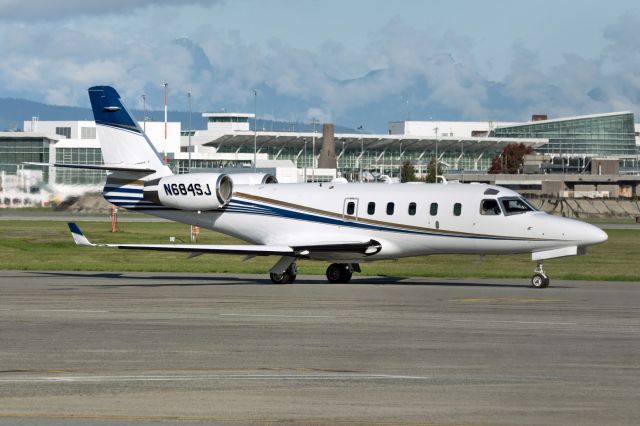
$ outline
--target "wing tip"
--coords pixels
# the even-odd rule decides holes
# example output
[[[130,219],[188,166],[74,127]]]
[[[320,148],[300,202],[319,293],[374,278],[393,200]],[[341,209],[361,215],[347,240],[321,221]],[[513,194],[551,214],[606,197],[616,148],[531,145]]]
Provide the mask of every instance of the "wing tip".
[[[75,222],[69,222],[68,225],[70,231],[73,239],[76,245],[86,246],[90,246],[92,245]]]

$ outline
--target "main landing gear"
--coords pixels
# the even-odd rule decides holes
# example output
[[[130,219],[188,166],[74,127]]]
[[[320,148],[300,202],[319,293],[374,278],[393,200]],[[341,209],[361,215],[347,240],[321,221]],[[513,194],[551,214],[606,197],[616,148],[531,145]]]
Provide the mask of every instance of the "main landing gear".
[[[347,283],[351,280],[353,272],[362,272],[358,263],[333,263],[327,269],[326,274],[327,278],[330,283]],[[290,260],[284,258],[279,265],[274,266],[271,270],[281,271],[286,267],[286,268],[282,273],[276,272],[270,272],[270,279],[275,284],[291,284],[296,280],[298,269],[296,263],[294,262],[287,265]]]
[[[361,272],[358,264],[333,263],[327,268],[326,275],[327,278],[330,283],[347,283],[351,280],[353,272]]]
[[[534,288],[545,288],[549,286],[550,280],[546,274],[543,269],[543,263],[539,262],[537,267],[534,271],[534,275],[532,276],[531,283]]]
[[[271,281],[275,284],[290,284],[294,282],[297,276],[297,267],[296,263],[292,263],[287,269],[286,271],[280,274],[276,273],[270,273],[270,277]]]

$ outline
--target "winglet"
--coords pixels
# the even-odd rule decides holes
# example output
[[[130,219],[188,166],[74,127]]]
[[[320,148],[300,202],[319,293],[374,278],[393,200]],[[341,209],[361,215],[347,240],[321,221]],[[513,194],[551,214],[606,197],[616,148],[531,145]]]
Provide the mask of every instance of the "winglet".
[[[68,225],[75,243],[78,245],[83,246],[93,246],[93,245],[84,235],[77,224],[72,222],[71,221]]]

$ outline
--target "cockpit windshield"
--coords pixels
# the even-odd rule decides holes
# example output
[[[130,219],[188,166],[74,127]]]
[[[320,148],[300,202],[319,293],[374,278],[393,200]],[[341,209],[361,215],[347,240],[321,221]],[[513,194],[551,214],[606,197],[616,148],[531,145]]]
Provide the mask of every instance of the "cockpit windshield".
[[[532,206],[526,199],[518,197],[501,197],[499,199],[503,209],[505,215],[511,215],[524,213],[538,210]]]

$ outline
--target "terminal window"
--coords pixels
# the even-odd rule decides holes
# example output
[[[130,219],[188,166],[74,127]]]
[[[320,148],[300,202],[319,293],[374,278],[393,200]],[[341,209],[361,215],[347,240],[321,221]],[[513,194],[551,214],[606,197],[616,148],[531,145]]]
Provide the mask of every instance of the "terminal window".
[[[71,138],[71,128],[69,127],[56,127],[55,133],[58,135],[64,136],[68,139]]]

